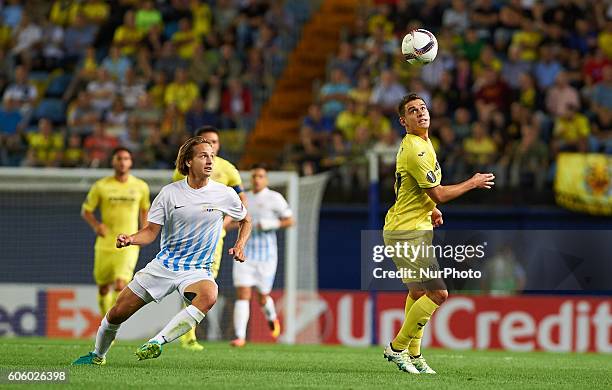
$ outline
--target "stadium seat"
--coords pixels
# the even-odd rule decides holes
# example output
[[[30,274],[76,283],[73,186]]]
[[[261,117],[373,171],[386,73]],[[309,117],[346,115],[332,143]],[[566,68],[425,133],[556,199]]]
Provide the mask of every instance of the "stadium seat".
[[[28,76],[29,80],[33,82],[46,82],[49,80],[50,74],[49,72],[45,71],[31,71]]]
[[[178,23],[176,22],[168,22],[164,27],[163,35],[164,39],[171,39],[173,34],[178,31]]]
[[[54,124],[61,124],[65,123],[65,106],[64,102],[60,99],[56,98],[43,98],[35,109],[32,117],[32,121],[36,122],[42,118],[47,118],[51,120]]]
[[[70,74],[60,74],[52,79],[49,84],[46,91],[46,96],[51,97],[61,97],[69,85],[72,78]]]

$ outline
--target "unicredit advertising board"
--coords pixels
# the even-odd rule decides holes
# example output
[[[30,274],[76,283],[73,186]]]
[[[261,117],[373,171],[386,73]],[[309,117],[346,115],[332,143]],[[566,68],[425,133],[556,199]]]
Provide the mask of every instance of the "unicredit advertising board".
[[[508,297],[453,295],[438,309],[427,326],[423,341],[424,346],[458,349],[500,349],[516,351],[595,352],[612,354],[612,297],[518,296]],[[404,316],[404,293],[377,293],[374,297],[366,292],[352,291],[322,291],[317,294],[303,294],[299,297],[297,318],[298,342],[337,344],[352,346],[368,346],[375,340],[380,344],[387,344],[399,329]],[[94,338],[100,321],[96,300],[96,287],[87,285],[48,285],[0,284],[0,337],[23,336],[34,336],[68,338]],[[148,305],[123,324],[118,335],[120,339],[141,339],[149,337],[163,327],[181,307],[178,295],[173,294],[160,303]],[[258,305],[253,300],[248,337],[253,342],[272,341]],[[211,312],[205,321],[207,338],[215,339],[231,337],[231,318],[223,321]],[[218,307],[230,312],[232,299],[219,295]],[[282,319],[283,296],[276,290],[274,295]]]
[[[511,296],[505,297],[483,296],[452,296],[438,309],[427,326],[423,341],[424,346],[458,349],[501,349],[515,351],[595,352],[612,353],[612,298],[541,296]],[[298,306],[298,318],[297,325],[300,332],[298,342],[318,342],[356,346],[369,346],[373,339],[373,328],[377,329],[376,339],[379,344],[387,344],[398,331],[404,318],[404,293],[377,293],[374,305],[368,292],[350,292],[322,291],[316,297],[302,297]],[[266,329],[251,327],[250,339],[268,341]],[[263,321],[259,309],[253,306],[251,323]]]

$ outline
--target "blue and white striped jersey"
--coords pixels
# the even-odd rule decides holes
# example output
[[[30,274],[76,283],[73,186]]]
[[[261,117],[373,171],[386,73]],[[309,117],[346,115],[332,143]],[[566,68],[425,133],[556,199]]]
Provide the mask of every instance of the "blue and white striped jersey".
[[[159,262],[165,267],[174,271],[181,271],[193,269],[203,269],[210,270],[213,261],[213,257],[222,229],[224,216],[228,215],[235,220],[243,220],[248,212],[233,189],[210,179],[207,185],[197,190],[190,187],[187,183],[187,178],[164,186],[151,205],[148,216],[148,221],[156,224],[163,225],[159,252],[154,259]]]
[[[258,193],[251,191],[246,192],[247,202],[247,207],[251,216],[254,228],[248,241],[245,247],[245,254],[248,261],[268,261],[277,260],[278,253],[277,246],[277,238],[275,230],[263,230],[255,228],[260,224],[262,220],[277,220],[283,218],[287,218],[292,216],[292,212],[287,202],[281,194],[266,187]]]

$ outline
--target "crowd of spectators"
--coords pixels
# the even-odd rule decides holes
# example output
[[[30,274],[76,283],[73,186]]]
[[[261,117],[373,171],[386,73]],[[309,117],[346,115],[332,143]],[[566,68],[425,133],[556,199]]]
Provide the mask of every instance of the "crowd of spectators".
[[[171,168],[179,146],[197,127],[206,124],[226,129],[250,129],[259,108],[269,95],[275,79],[284,65],[285,58],[298,36],[300,25],[308,16],[308,2],[280,2],[272,0],[117,0],[113,1],[91,0],[67,1],[6,0],[0,3],[0,92],[3,98],[0,113],[0,166],[109,167],[109,152],[118,145],[128,146],[135,154],[135,166],[143,168]]]
[[[382,176],[390,186],[393,182],[394,158],[405,132],[397,118],[397,105],[403,95],[413,91],[423,97],[429,108],[431,117],[430,135],[442,166],[443,182],[456,182],[467,178],[475,171],[491,171],[496,173],[496,187],[542,189],[551,188],[555,166],[555,156],[562,151],[612,153],[612,5],[611,1],[539,0],[462,0],[442,1],[378,0],[362,8],[354,26],[344,36],[337,53],[328,63],[328,79],[322,83],[317,100],[305,113],[299,141],[285,156],[285,163],[296,165],[305,175],[330,169],[349,198],[356,188],[365,189],[367,169],[365,150],[388,151],[382,158]],[[405,63],[400,50],[401,39],[410,30],[423,27],[435,33],[439,44],[438,56],[434,62],[425,66],[415,66]]]

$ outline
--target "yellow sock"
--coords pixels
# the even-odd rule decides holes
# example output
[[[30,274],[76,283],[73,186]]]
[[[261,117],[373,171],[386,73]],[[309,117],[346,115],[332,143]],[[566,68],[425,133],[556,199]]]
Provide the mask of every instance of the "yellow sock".
[[[423,326],[417,333],[414,338],[411,339],[408,348],[410,356],[418,356],[422,353],[420,351],[422,336],[423,338],[424,328]]]
[[[112,301],[112,294],[110,293],[103,295],[98,292],[98,304],[101,315],[103,318],[112,306],[111,299]]]
[[[413,305],[416,301],[408,294],[406,298],[405,305],[405,315],[406,317]]]
[[[428,297],[424,295],[415,302],[407,313],[405,320],[398,334],[392,342],[392,347],[398,350],[403,350],[409,347],[411,340],[418,337],[422,337],[423,332],[422,330],[430,318],[433,313],[439,306]],[[418,343],[420,350],[420,340]]]
[[[409,293],[406,298],[405,305],[405,318],[407,318],[409,312],[416,300],[411,297]],[[398,349],[398,348],[394,342],[392,342],[392,345],[394,349]]]

